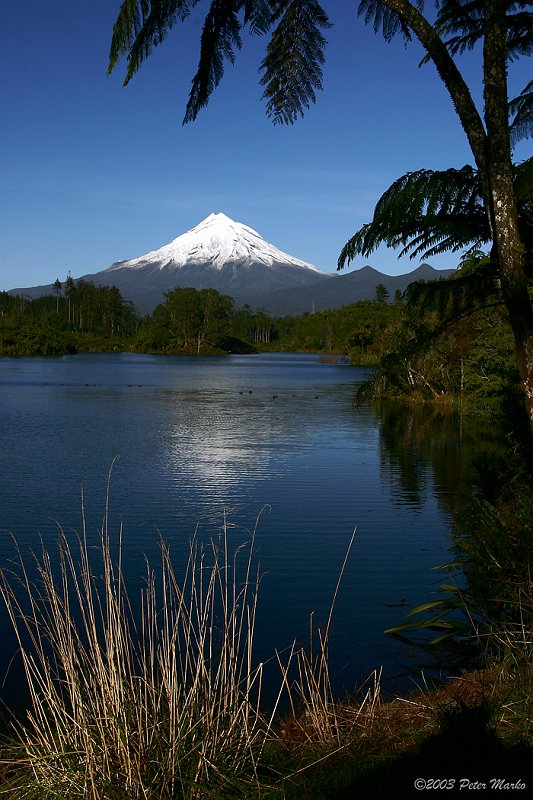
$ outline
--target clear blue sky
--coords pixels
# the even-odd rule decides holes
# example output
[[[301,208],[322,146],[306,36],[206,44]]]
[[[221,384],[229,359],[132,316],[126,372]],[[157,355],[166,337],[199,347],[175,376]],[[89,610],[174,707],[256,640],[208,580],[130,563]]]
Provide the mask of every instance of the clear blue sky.
[[[163,245],[214,212],[220,211],[254,228],[276,246],[327,271],[334,271],[339,251],[352,233],[371,218],[375,202],[393,180],[411,169],[458,167],[472,161],[463,132],[432,66],[417,68],[422,54],[416,45],[387,44],[356,16],[357,0],[322,0],[335,26],[326,33],[328,42],[323,91],[304,119],[289,127],[274,126],[264,113],[257,71],[267,39],[246,37],[235,66],[228,65],[222,84],[196,122],[182,128],[181,122],[197,58],[205,1],[185,24],[177,26],[127,87],[123,89],[124,63],[106,78],[109,43],[120,0],[27,0],[5,4],[0,33],[1,128],[0,221],[0,290],[46,283],[101,270],[121,259],[132,258]],[[419,265],[384,248],[368,260],[374,267],[391,274],[408,272]],[[475,55],[470,54],[461,61],[477,98],[482,85]],[[525,59],[512,68],[511,88],[516,95],[530,78],[529,65]],[[454,255],[430,261],[436,267],[456,266]],[[531,146],[517,155],[530,155]]]

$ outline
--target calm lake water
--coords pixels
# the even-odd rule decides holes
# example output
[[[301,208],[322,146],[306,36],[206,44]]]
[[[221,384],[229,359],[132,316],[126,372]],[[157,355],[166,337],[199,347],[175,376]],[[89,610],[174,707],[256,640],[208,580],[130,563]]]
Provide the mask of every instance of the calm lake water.
[[[385,629],[400,622],[407,609],[430,598],[439,578],[432,568],[448,559],[450,512],[463,500],[469,481],[468,463],[474,450],[497,434],[434,412],[389,408],[378,412],[353,406],[354,391],[367,370],[342,364],[322,363],[317,355],[273,354],[203,358],[122,354],[90,354],[58,358],[0,359],[0,530],[0,564],[5,567],[13,553],[12,532],[23,551],[56,540],[58,522],[66,530],[81,530],[81,493],[83,489],[89,534],[95,540],[103,517],[109,470],[115,458],[110,483],[111,534],[116,537],[123,521],[126,580],[135,597],[144,577],[143,553],[156,565],[160,534],[170,544],[179,573],[187,554],[188,541],[198,526],[199,538],[210,539],[226,514],[235,527],[232,544],[242,543],[265,505],[257,536],[258,555],[264,576],[259,599],[257,658],[262,660],[290,643],[295,635],[307,640],[310,614],[325,622],[339,570],[354,527],[358,528],[335,611],[330,655],[336,690],[350,689],[382,664],[386,684],[399,686],[416,667],[418,655],[383,634]],[[15,648],[3,607],[0,611],[0,679]],[[8,701],[18,689],[21,674],[12,666],[3,690]]]

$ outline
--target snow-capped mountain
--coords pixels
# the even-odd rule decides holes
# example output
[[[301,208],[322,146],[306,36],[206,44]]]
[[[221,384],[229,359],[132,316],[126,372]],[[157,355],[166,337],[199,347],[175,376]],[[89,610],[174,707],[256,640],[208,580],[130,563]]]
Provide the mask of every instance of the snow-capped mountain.
[[[218,212],[210,215],[196,226],[162,247],[133,259],[117,262],[105,270],[85,278],[100,284],[115,284],[125,298],[131,299],[140,312],[149,312],[164,299],[164,293],[176,287],[213,288],[232,297],[237,305],[248,304],[255,308],[261,307],[263,299],[272,293],[308,286],[331,277],[310,264],[285,253],[263,239],[255,230]]]
[[[413,273],[397,276],[386,275],[368,266],[340,276],[322,272],[312,265],[285,253],[266,241],[253,229],[220,213],[210,215],[196,226],[162,247],[135,258],[116,262],[106,269],[81,277],[98,285],[116,285],[124,298],[133,302],[139,312],[149,313],[164,300],[165,293],[177,287],[212,288],[233,298],[237,306],[248,305],[254,310],[263,309],[273,315],[297,314],[335,308],[364,299],[374,299],[376,285],[383,282],[392,297],[397,288],[403,291],[413,280],[437,278],[445,275],[447,271],[437,271],[426,265]],[[14,289],[10,293],[37,297],[54,293],[53,284],[45,286]]]
[[[290,256],[264,240],[257,231],[241,223],[234,221],[222,213],[212,213],[196,226],[162,247],[137,258],[116,263],[109,268],[109,272],[119,269],[142,269],[148,266],[156,266],[160,269],[167,268],[179,269],[186,265],[209,265],[216,269],[221,270],[232,264],[248,265],[259,264],[273,268],[280,264],[289,265],[311,271],[322,277],[323,273],[312,265]]]

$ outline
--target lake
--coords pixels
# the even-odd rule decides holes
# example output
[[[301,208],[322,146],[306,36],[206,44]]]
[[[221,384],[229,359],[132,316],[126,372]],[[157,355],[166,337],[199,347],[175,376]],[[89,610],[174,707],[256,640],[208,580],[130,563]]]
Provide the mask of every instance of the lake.
[[[383,665],[384,686],[405,687],[417,673],[420,654],[382,633],[400,621],[408,608],[429,599],[440,578],[432,568],[448,560],[450,514],[467,496],[472,453],[497,439],[497,430],[435,411],[389,406],[378,410],[354,406],[354,392],[368,370],[339,363],[325,363],[318,355],[272,354],[202,358],[124,354],[91,354],[52,358],[0,359],[0,470],[0,564],[5,567],[14,553],[10,531],[23,551],[56,541],[58,524],[68,531],[81,529],[81,494],[83,490],[89,536],[96,542],[105,507],[109,479],[111,532],[115,539],[123,522],[126,582],[135,597],[144,579],[144,554],[156,566],[160,534],[170,546],[179,572],[186,560],[188,544],[196,529],[203,540],[215,535],[225,515],[233,525],[232,546],[244,541],[262,509],[257,535],[258,558],[264,575],[260,589],[256,654],[262,661],[297,638],[308,639],[309,614],[325,622],[342,561],[354,527],[358,529],[337,600],[330,651],[335,690],[351,690],[375,668]],[[5,610],[0,608],[0,630],[3,641],[0,670],[2,678],[15,648]],[[2,694],[9,701],[20,691],[21,673],[12,666]]]

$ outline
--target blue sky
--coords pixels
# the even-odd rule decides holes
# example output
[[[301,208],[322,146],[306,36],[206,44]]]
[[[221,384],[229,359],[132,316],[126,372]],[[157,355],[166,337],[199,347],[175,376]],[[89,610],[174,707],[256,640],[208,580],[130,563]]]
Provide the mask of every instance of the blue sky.
[[[101,270],[121,259],[132,258],[163,245],[214,212],[220,211],[254,228],[276,246],[327,271],[335,271],[338,253],[351,234],[371,217],[375,202],[392,181],[403,173],[423,167],[439,169],[471,163],[467,142],[432,66],[418,67],[422,52],[413,43],[406,48],[400,40],[387,44],[356,16],[357,0],[322,0],[335,27],[326,32],[328,42],[323,91],[304,118],[292,126],[274,126],[265,113],[257,73],[267,39],[246,37],[235,66],[228,65],[222,84],[195,123],[180,125],[196,64],[206,3],[201,3],[186,24],[179,24],[124,89],[125,64],[119,64],[112,76],[106,77],[109,43],[120,0],[27,0],[8,4],[3,11],[0,38],[1,107],[0,242],[0,290],[64,280],[69,270],[74,277]],[[395,251],[381,249],[369,259],[351,264],[351,270],[367,263],[391,275],[411,271],[420,262],[397,258]],[[460,60],[476,98],[480,97],[481,83],[476,53]],[[509,84],[516,95],[530,78],[527,59],[512,67]],[[458,258],[452,255],[429,260],[436,267],[455,266]],[[530,145],[517,152],[518,158],[531,155]]]

